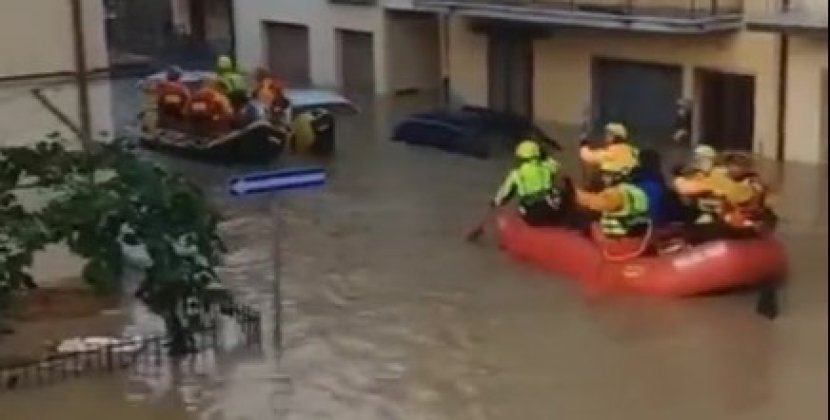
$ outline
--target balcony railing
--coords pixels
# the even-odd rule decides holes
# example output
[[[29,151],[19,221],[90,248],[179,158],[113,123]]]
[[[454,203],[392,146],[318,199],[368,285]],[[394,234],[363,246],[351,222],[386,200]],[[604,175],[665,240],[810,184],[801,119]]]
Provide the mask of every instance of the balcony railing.
[[[539,23],[558,24],[568,26],[582,26],[666,32],[707,32],[740,28],[743,17],[743,0],[415,0],[416,5],[423,8],[442,10],[475,17],[501,19]]]
[[[327,0],[332,4],[354,5],[367,6],[373,6],[377,5],[377,0]]]

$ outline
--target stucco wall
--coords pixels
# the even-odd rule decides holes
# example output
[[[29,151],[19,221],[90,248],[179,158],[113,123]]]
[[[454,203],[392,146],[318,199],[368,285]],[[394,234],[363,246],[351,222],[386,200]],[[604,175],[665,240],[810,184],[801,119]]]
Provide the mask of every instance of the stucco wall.
[[[670,36],[609,32],[569,30],[557,32],[554,36],[536,40],[534,44],[534,115],[537,120],[566,125],[579,124],[583,118],[584,107],[591,102],[591,62],[594,56],[683,66],[684,71],[683,80],[683,96],[694,97],[694,69],[701,68],[753,75],[756,79],[755,149],[768,156],[775,156],[777,141],[777,61],[778,45],[775,35],[743,32],[736,35]],[[487,38],[470,31],[464,18],[454,18],[451,25],[450,60],[452,91],[467,104],[487,105]]]
[[[16,76],[73,71],[75,66],[73,51],[72,20],[69,1],[43,0],[28,0],[26,1],[0,1],[0,47],[3,57],[0,61],[0,78]],[[90,69],[107,67],[108,63],[104,25],[103,2],[96,0],[83,0],[85,38],[87,50],[87,62]]]
[[[441,66],[441,55],[440,51],[441,41],[439,34],[439,21],[435,15],[388,13],[386,23],[388,64],[390,91],[413,88],[422,89],[436,89],[440,86]]]
[[[316,85],[333,87],[339,85],[339,67],[336,61],[337,53],[336,29],[344,29],[373,32],[376,85],[377,93],[385,93],[388,89],[386,66],[386,43],[384,27],[383,11],[381,7],[333,5],[326,1],[294,0],[245,0],[235,2],[237,25],[237,52],[241,66],[251,67],[263,64],[266,60],[266,49],[263,22],[293,23],[308,26],[309,32],[312,82]]]
[[[79,120],[77,87],[71,82],[54,82],[37,80],[30,83],[12,82],[0,83],[0,146],[30,145],[45,138],[46,134],[57,131],[68,137],[74,136],[62,123],[31,95],[30,90],[36,87],[42,88],[42,93],[75,122]],[[112,133],[114,126],[112,114],[111,86],[107,80],[92,80],[89,86],[89,94],[93,133],[104,131]]]
[[[788,65],[788,88],[786,118],[786,138],[785,155],[788,160],[792,160],[813,163],[819,161],[822,148],[822,142],[828,141],[822,134],[822,121],[827,118],[822,103],[824,97],[821,91],[827,87],[822,85],[822,72],[828,68],[827,40],[793,36],[790,40],[790,47]]]
[[[487,41],[485,36],[470,31],[466,20],[461,18],[452,18],[449,25],[449,56],[450,88],[452,96],[469,105],[487,106],[488,102]]]
[[[535,41],[535,91],[534,106],[537,118],[562,123],[575,123],[580,121],[584,105],[590,102],[591,95],[591,61],[594,56],[682,66],[684,71],[683,96],[694,98],[694,81],[692,75],[696,67],[755,76],[755,150],[769,156],[775,156],[777,141],[776,129],[777,89],[777,58],[778,45],[774,35],[759,33],[742,33],[734,35],[688,36],[661,36],[583,31],[579,32],[561,32],[550,38]]]

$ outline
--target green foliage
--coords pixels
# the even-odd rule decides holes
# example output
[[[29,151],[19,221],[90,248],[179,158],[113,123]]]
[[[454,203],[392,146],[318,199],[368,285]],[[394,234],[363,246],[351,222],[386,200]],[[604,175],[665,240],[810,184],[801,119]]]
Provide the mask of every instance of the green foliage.
[[[125,142],[98,143],[92,152],[68,150],[58,138],[54,137],[33,147],[0,148],[0,299],[7,298],[16,289],[37,287],[28,272],[31,266],[33,253],[50,243],[66,243],[71,251],[87,260],[81,276],[95,289],[103,293],[118,290],[125,263],[124,247],[145,249],[151,260],[145,267],[146,275],[136,294],[150,309],[164,317],[169,327],[184,325],[182,309],[187,298],[204,298],[206,287],[217,280],[214,268],[223,249],[217,230],[217,217],[198,188],[179,175],[170,173],[154,164],[139,158],[127,148]],[[36,189],[48,201],[38,209],[27,209],[19,203],[16,193],[28,189]]]

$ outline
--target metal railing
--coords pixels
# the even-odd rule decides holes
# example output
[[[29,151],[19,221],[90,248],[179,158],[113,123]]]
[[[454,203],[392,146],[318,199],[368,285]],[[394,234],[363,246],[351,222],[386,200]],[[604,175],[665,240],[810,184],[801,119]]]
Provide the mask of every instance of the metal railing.
[[[604,15],[643,16],[690,18],[723,15],[742,14],[744,9],[744,0],[416,0],[416,4],[449,5],[455,5],[460,7],[478,5],[504,6],[536,8],[548,8],[557,10]]]
[[[143,366],[157,366],[162,364],[170,344],[170,338],[162,336],[150,336],[119,340],[114,343],[97,347],[93,349],[52,354],[42,359],[25,361],[0,367],[0,392],[22,388],[54,384],[70,379],[98,373],[116,372],[132,368],[139,369]],[[240,305],[224,305],[220,311],[225,315],[231,317],[239,324],[246,346],[255,346],[261,342],[261,316],[257,311],[249,307]],[[218,346],[219,327],[217,322],[211,322],[207,328],[191,334],[189,341],[195,354]]]

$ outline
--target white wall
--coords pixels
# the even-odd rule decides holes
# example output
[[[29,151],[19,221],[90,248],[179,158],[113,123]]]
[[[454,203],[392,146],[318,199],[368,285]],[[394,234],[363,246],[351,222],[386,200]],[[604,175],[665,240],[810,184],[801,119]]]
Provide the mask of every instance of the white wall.
[[[291,23],[304,25],[309,28],[309,34],[312,82],[317,86],[335,87],[339,85],[339,67],[336,61],[337,54],[336,29],[346,29],[373,33],[376,83],[377,94],[387,93],[389,85],[386,67],[386,39],[383,8],[379,6],[333,5],[324,0],[242,0],[235,2],[236,13],[237,51],[239,62],[243,67],[251,68],[263,64],[267,61],[263,22]]]
[[[0,62],[0,78],[7,77],[74,71],[73,39],[70,3],[65,0],[40,0],[12,1],[0,1],[0,51],[2,55]],[[108,66],[108,57],[105,38],[103,1],[97,0],[84,0],[82,4],[88,67],[92,69],[101,69]]]

